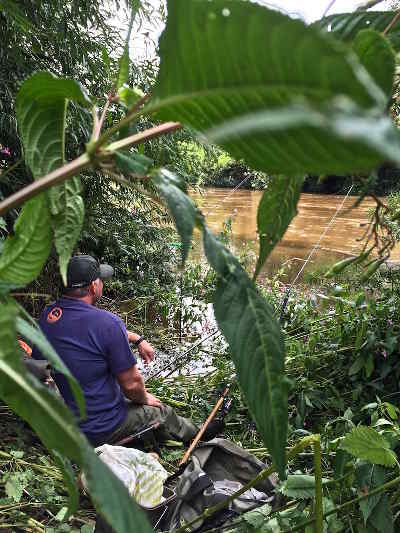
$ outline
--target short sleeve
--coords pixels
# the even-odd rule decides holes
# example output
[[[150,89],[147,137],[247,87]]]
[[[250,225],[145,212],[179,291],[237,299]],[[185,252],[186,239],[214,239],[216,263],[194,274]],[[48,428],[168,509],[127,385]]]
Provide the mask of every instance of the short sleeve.
[[[108,363],[112,373],[116,375],[136,365],[137,361],[131,350],[129,343],[126,329],[124,324],[120,318],[116,316],[108,316],[107,325],[103,330],[105,338],[106,352]]]

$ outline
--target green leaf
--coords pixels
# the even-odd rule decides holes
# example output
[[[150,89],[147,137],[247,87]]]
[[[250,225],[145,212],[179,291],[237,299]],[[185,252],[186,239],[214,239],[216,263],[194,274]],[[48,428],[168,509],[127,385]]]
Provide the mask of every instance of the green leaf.
[[[313,24],[313,26],[327,32],[332,36],[343,41],[351,42],[361,30],[368,29],[373,29],[379,32],[383,32],[396,15],[396,11],[358,11],[349,13],[334,14],[323,18]],[[400,28],[396,24],[386,36],[386,37],[396,51],[400,51]]]
[[[6,492],[7,496],[17,503],[20,502],[23,495],[23,491],[27,484],[27,480],[23,472],[16,472],[7,476],[7,480],[4,487]]]
[[[56,463],[60,469],[62,473],[65,485],[68,491],[69,496],[68,501],[67,511],[64,516],[63,520],[66,519],[78,509],[79,503],[79,491],[76,483],[75,474],[70,461],[63,456],[56,450],[52,450],[52,454]]]
[[[361,63],[366,69],[389,99],[392,94],[394,74],[395,72],[395,57],[392,49],[386,38],[376,31],[367,29],[360,31],[357,35],[353,43],[353,47]]]
[[[345,472],[345,468],[347,464],[350,460],[351,458],[349,454],[343,450],[339,449],[338,449],[335,456],[334,463],[334,478],[337,479],[343,476]]]
[[[367,463],[362,463],[357,466],[356,473],[356,482],[359,489],[359,495],[364,495],[385,483],[385,471],[383,467]],[[376,506],[380,500],[382,494],[377,494],[360,501],[360,508],[363,515],[364,521],[365,524]]]
[[[166,169],[157,169],[152,174],[152,181],[158,192],[162,195],[166,202],[179,234],[182,242],[182,263],[186,259],[190,249],[191,241],[196,218],[196,209],[193,202],[182,189],[183,186],[178,177]]]
[[[396,462],[396,457],[394,453],[390,448],[388,443],[385,438],[372,428],[363,426],[358,426],[352,430],[352,432],[346,435],[342,441],[340,447],[355,457],[368,461],[372,463],[387,466],[393,466]]]
[[[40,72],[33,75],[22,84],[17,96],[16,108],[19,127],[25,150],[25,158],[36,179],[62,166],[64,162],[65,124],[67,101],[72,100],[84,104],[88,103],[87,97],[78,83],[72,80],[57,78],[46,72]],[[84,212],[83,201],[79,194],[80,190],[80,181],[77,176],[49,190],[50,209],[53,216],[52,223],[54,227],[56,249],[60,258],[60,271],[65,285],[66,283],[66,267],[81,230],[83,222]],[[47,203],[43,211],[48,209]]]
[[[276,176],[264,192],[258,207],[257,220],[258,231],[260,243],[260,251],[254,275],[256,277],[270,253],[283,236],[292,219],[297,215],[297,205],[300,195],[304,177],[296,177],[292,179],[282,176]]]
[[[57,78],[48,72],[39,72],[34,74],[22,84],[16,99],[16,109],[18,124],[24,147],[26,161],[36,179],[61,166],[64,162],[65,122],[67,100],[73,100],[85,105],[89,102],[80,85],[75,80]]]
[[[154,111],[161,120],[178,120],[201,132],[214,131],[227,121],[240,123],[243,116],[276,111],[278,121],[282,110],[289,109],[283,125],[272,129],[264,128],[247,135],[242,134],[219,140],[224,148],[236,159],[244,159],[251,167],[275,174],[284,173],[294,175],[306,172],[319,172],[346,173],[374,167],[387,156],[366,146],[366,134],[362,140],[346,135],[353,120],[348,121],[346,133],[336,128],[314,126],[306,121],[287,123],[295,103],[300,107],[304,101],[312,110],[326,109],[328,127],[333,99],[346,100],[363,113],[378,105],[380,112],[369,121],[375,126],[385,115],[386,97],[348,47],[324,36],[318,31],[297,20],[254,3],[223,0],[204,2],[193,0],[169,0],[167,26],[160,40],[160,70],[149,111]],[[240,47],[234,39],[232,35],[240,35]]]
[[[51,246],[51,225],[50,214],[47,205],[47,199],[45,194],[41,194],[26,202],[14,226],[14,236],[8,237],[3,247],[0,257],[0,279],[18,285],[26,285],[35,279],[40,272],[50,252]]]
[[[284,345],[279,325],[274,317],[273,310],[264,298],[258,293],[256,288],[236,259],[227,251],[219,240],[204,225],[203,230],[205,253],[210,264],[218,274],[217,290],[214,296],[214,311],[218,325],[229,344],[239,383],[244,393],[251,413],[256,421],[258,430],[268,448],[281,479],[285,479],[285,448],[287,436],[287,421],[288,383],[284,373]]]
[[[400,134],[388,117],[379,113],[361,111],[346,100],[337,100],[324,109],[315,110],[307,104],[241,116],[207,132],[209,142],[223,144],[233,142],[251,143],[257,139],[261,142],[261,137],[268,134],[281,136],[286,132],[302,140],[302,151],[289,151],[285,154],[269,153],[266,170],[278,173],[280,168],[288,173],[313,172],[323,172],[329,169],[339,174],[346,173],[346,168],[360,171],[363,167],[370,168],[383,159],[389,159],[400,163],[399,149],[400,145]],[[332,150],[322,155],[322,148],[313,152],[312,143],[316,147],[314,137],[330,139]],[[261,166],[266,153],[260,150],[252,154],[251,162],[255,165]],[[335,161],[331,156],[339,146],[336,141],[339,137],[344,144],[340,147],[341,161]],[[348,149],[353,151],[352,161]]]
[[[128,83],[129,79],[129,68],[130,64],[129,49],[129,43],[131,35],[134,19],[139,6],[137,1],[132,2],[132,7],[131,16],[128,29],[127,36],[125,41],[124,50],[122,56],[118,59],[119,69],[118,77],[117,82],[117,91],[126,83]]]
[[[84,203],[82,198],[79,193],[81,188],[80,180],[77,176],[67,181],[62,185],[51,190],[53,223],[56,249],[59,256],[59,261],[60,271],[64,284],[67,285],[67,266],[73,250],[82,230],[84,219]]]
[[[97,456],[77,428],[72,414],[56,395],[26,373],[19,356],[20,352],[16,339],[16,323],[18,312],[17,306],[13,300],[9,299],[0,304],[0,398],[5,402],[20,416],[29,423],[48,449],[68,457],[82,467],[89,482],[91,497],[97,508],[113,526],[117,533],[149,533],[153,530],[148,524],[144,515],[134,503],[122,483]]]
[[[246,512],[243,516],[244,521],[249,524],[254,528],[258,528],[262,527],[273,508],[268,504],[261,505],[262,506],[250,511]]]
[[[375,507],[373,512],[370,517],[369,522],[375,527],[378,532],[390,533],[394,532],[393,520],[393,516],[392,511],[387,494],[382,494],[382,495],[378,503]]]
[[[23,287],[23,285],[21,285],[0,280],[0,296],[4,296],[8,294],[9,292],[19,288]],[[1,263],[1,258],[0,261]]]
[[[133,88],[127,87],[121,87],[118,91],[118,95],[120,98],[120,102],[128,108],[132,108],[137,102],[145,96],[145,94],[140,88],[134,87]]]
[[[279,486],[279,491],[286,496],[292,498],[300,499],[304,499],[313,498],[315,495],[315,480],[314,476],[301,474],[299,475],[289,475],[285,481]],[[322,479],[323,484],[329,481],[326,479]]]
[[[116,165],[121,172],[128,174],[132,173],[140,176],[144,176],[149,173],[150,170],[154,163],[152,159],[148,157],[138,153],[134,152],[125,153],[117,151],[114,154],[114,158]]]
[[[16,323],[16,327],[19,334],[36,346],[56,370],[64,375],[67,379],[72,391],[80,412],[82,419],[86,417],[85,403],[82,391],[79,384],[61,359],[40,329],[36,325],[32,325],[20,317],[18,317]]]
[[[39,31],[35,26],[25,15],[18,6],[17,2],[10,0],[2,0],[0,4],[0,11],[3,11],[4,15],[8,20],[11,19],[19,28],[21,30],[26,33],[30,31]]]

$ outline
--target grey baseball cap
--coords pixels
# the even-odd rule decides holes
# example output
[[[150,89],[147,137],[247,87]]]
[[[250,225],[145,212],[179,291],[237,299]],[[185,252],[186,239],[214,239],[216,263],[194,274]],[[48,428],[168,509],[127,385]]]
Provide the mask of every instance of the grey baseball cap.
[[[88,286],[93,281],[98,278],[103,279],[111,278],[114,272],[113,267],[107,264],[100,264],[96,259],[89,255],[78,255],[71,257],[67,267],[67,288],[78,288]]]

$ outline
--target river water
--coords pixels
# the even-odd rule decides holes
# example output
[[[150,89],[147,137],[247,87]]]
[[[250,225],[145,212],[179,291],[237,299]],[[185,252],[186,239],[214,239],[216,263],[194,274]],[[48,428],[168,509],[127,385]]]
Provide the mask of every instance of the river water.
[[[298,214],[293,220],[280,243],[275,247],[264,268],[264,273],[271,275],[284,265],[288,270],[287,275],[290,280],[294,277],[330,222],[336,211],[343,201],[345,196],[309,194],[302,194],[298,206]],[[232,219],[232,243],[236,253],[247,247],[258,253],[257,218],[257,210],[263,191],[243,190],[234,190],[223,188],[206,188],[202,194],[192,191],[191,196],[203,212],[210,227],[216,232],[221,231],[224,221]],[[368,221],[368,211],[376,204],[368,197],[356,208],[350,209],[358,197],[348,196],[337,217],[320,243],[307,269],[311,270],[331,263],[346,256],[358,254],[362,245],[361,240]],[[197,235],[192,256],[198,257],[202,248]],[[400,247],[397,246],[392,255],[391,260],[400,261]]]

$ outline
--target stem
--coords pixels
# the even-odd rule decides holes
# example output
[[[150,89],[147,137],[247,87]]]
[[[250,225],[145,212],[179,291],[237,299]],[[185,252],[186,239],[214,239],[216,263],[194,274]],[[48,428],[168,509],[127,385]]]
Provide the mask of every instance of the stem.
[[[277,470],[272,464],[270,467],[264,470],[255,478],[245,485],[231,496],[212,507],[208,508],[200,515],[175,531],[174,533],[185,533],[187,529],[202,519],[208,518],[217,512],[227,507],[228,505],[242,494],[259,483],[264,480]],[[315,442],[315,434],[304,438],[287,453],[287,461],[291,460],[307,447]]]
[[[111,101],[112,95],[109,95],[103,109],[100,119],[97,124],[96,127],[93,137],[93,141],[97,141],[100,135],[102,126],[104,122],[108,108],[109,108]]]
[[[170,132],[179,129],[183,127],[182,124],[175,122],[167,122],[151,128],[139,133],[137,133],[126,138],[115,142],[106,147],[105,150],[114,152],[114,151],[136,145],[142,142],[150,139]]]
[[[323,533],[323,513],[322,490],[322,479],[321,456],[321,450],[320,435],[315,435],[313,444],[314,452],[314,465],[315,487],[315,505],[314,509],[315,529],[316,533]]]
[[[53,171],[13,194],[8,197],[0,203],[0,217],[11,209],[20,205],[29,199],[43,191],[48,189],[53,186],[61,183],[67,179],[81,172],[85,168],[89,167],[91,164],[88,154],[84,154],[63,166]]]
[[[390,31],[400,18],[400,10],[398,10],[396,14],[388,25],[383,32],[383,35],[385,35]]]
[[[400,476],[373,490],[368,493],[347,502],[339,506],[334,508],[327,512],[323,514],[324,518],[333,514],[340,512],[345,509],[367,498],[385,491],[400,483]],[[283,533],[291,533],[297,531],[304,530],[305,526],[310,525],[314,523],[316,519],[312,518],[313,519],[308,520],[289,530],[284,530]]]

